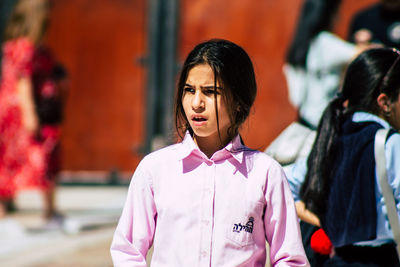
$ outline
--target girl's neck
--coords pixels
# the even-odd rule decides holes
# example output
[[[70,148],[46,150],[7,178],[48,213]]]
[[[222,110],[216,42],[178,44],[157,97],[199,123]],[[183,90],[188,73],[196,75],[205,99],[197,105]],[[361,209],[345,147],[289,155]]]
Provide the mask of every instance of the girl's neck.
[[[211,158],[214,153],[219,150],[226,146],[229,142],[228,138],[226,136],[225,139],[222,135],[220,139],[217,133],[217,135],[213,137],[207,136],[209,137],[201,137],[194,135],[193,137],[194,141],[202,152],[209,158]]]

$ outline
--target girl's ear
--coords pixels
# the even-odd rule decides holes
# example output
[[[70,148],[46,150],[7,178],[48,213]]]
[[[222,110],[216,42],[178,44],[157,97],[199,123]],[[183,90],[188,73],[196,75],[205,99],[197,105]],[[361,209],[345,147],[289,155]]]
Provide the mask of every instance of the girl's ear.
[[[380,110],[384,116],[385,115],[390,114],[392,107],[391,102],[389,98],[385,93],[381,93],[377,98],[377,103],[380,108]]]

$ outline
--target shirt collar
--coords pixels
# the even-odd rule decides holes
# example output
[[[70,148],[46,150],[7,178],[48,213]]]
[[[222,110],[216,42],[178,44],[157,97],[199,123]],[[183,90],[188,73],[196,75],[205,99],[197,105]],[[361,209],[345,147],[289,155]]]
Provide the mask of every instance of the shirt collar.
[[[352,118],[353,122],[360,122],[373,121],[378,123],[384,127],[385,128],[391,128],[390,124],[388,122],[381,118],[373,114],[365,112],[355,112]]]
[[[199,149],[197,145],[194,141],[189,131],[187,131],[183,140],[181,143],[182,147],[179,156],[180,159],[184,159],[192,155],[196,155],[206,160],[211,161],[216,161],[221,160],[227,158],[231,156],[241,164],[243,160],[243,154],[246,148],[242,143],[241,139],[239,134],[230,142],[222,149],[215,152],[210,159]]]

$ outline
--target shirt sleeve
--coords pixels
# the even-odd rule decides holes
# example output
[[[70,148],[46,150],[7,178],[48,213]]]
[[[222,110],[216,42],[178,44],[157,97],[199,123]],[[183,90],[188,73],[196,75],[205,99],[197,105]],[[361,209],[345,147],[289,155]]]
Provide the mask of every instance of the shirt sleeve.
[[[320,53],[321,58],[320,59],[324,64],[332,66],[337,66],[342,67],[351,61],[351,60],[356,54],[357,50],[355,45],[344,40],[331,33],[327,32],[322,32],[320,35],[319,46],[320,46],[319,50],[323,52]]]
[[[136,267],[147,266],[146,261],[146,256],[149,249],[152,245],[156,221],[156,210],[151,179],[151,175],[143,168],[143,160],[139,165],[134,174],[129,187],[126,201],[117,227],[113,239],[110,250],[113,262],[115,267]]]
[[[301,105],[305,98],[307,88],[306,83],[306,79],[307,79],[306,75],[305,70],[299,67],[295,67],[289,64],[285,64],[283,67],[283,72],[285,76],[288,90],[290,103],[295,107],[297,108]]]
[[[389,184],[392,188],[394,193],[394,197],[397,204],[397,210],[400,211],[400,134],[394,133],[396,134],[391,135],[386,143],[385,148],[386,163],[387,167],[387,172]]]
[[[290,190],[293,196],[295,202],[299,201],[301,200],[300,195],[300,190],[303,183],[305,179],[305,177],[307,170],[307,158],[302,158],[297,161],[288,168],[286,169],[286,173],[289,185]]]
[[[270,258],[272,266],[309,266],[304,250],[301,237],[300,229],[292,195],[291,194],[283,169],[277,164],[270,167],[267,179],[267,186],[265,194],[266,205],[266,209],[264,217],[264,224],[267,242],[270,244]]]

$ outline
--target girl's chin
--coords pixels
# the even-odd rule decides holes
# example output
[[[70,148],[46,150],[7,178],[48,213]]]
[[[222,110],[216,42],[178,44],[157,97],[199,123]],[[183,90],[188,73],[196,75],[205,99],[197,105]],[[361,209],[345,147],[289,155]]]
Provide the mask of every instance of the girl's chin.
[[[214,131],[210,130],[211,131],[200,130],[196,129],[198,130],[192,128],[193,132],[194,132],[194,136],[198,138],[218,138],[219,140],[219,136],[218,131]],[[224,136],[223,132],[221,132],[221,135]]]
[[[203,131],[196,130],[192,128],[195,136],[201,138],[205,138],[213,136],[216,133],[214,133]]]
[[[202,138],[220,138],[219,135],[218,131],[214,128],[211,129],[207,127],[197,127],[193,125],[191,125],[191,129],[193,130],[194,134],[195,137]],[[220,130],[221,137],[224,139],[227,135],[227,130]]]

